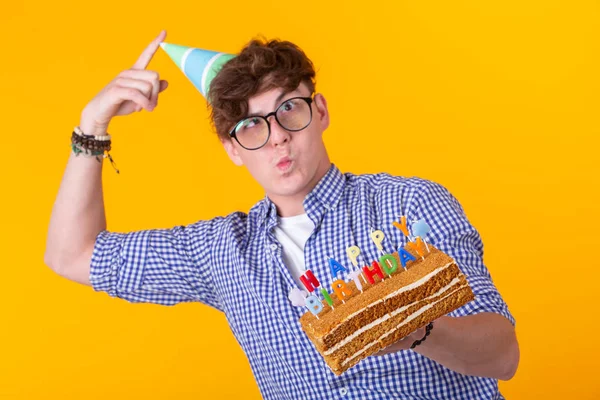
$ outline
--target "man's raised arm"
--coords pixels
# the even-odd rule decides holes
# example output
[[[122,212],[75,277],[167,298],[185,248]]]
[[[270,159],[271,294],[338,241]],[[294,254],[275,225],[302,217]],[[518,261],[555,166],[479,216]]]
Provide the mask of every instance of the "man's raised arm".
[[[90,264],[97,235],[107,227],[104,207],[102,185],[102,161],[98,162],[96,158],[81,154],[77,156],[72,152],[69,158],[51,214],[44,258],[45,263],[60,275],[77,282],[89,285]],[[106,135],[110,121],[114,116],[130,114],[145,109],[150,112],[156,107],[158,94],[167,88],[168,82],[160,80],[157,72],[146,69],[153,56],[166,36],[166,32],[162,31],[142,53],[132,68],[122,72],[97,94],[84,109],[81,114],[80,129],[87,135]]]

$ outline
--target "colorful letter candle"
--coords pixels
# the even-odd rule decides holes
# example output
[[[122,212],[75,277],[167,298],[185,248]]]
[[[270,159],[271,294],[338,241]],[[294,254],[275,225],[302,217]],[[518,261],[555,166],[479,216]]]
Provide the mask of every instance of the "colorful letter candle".
[[[377,261],[373,261],[372,265],[373,269],[369,269],[369,267],[365,266],[362,268],[363,272],[370,284],[374,284],[375,282],[373,277],[374,275],[378,275],[382,280],[384,279],[384,275]]]
[[[347,269],[334,259],[330,257],[329,261],[331,272],[332,275],[334,279],[337,279],[337,273],[342,272],[347,272]]]
[[[352,293],[350,289],[349,289],[344,281],[338,279],[332,283],[332,288],[337,297],[343,302],[345,297],[350,295]]]
[[[351,271],[348,275],[351,280],[353,280],[354,283],[361,293],[363,292],[362,285],[359,279],[357,278],[360,276],[361,272],[360,270],[354,270],[356,271]]]
[[[396,258],[391,254],[387,254],[380,257],[379,262],[381,266],[382,269],[389,275],[390,275],[397,270],[398,266],[398,264]]]
[[[347,254],[349,258],[350,258],[353,265],[355,267],[359,268],[359,273],[355,276],[361,275],[360,270],[357,259],[358,255],[360,255],[360,250],[358,246],[351,246],[346,249]],[[367,282],[364,276],[362,276],[363,280],[365,283]],[[362,293],[362,287],[358,287],[361,291]],[[354,277],[350,279],[354,280]]]
[[[320,286],[320,282],[318,280],[314,275],[311,270],[307,270],[305,274],[301,276],[300,275],[300,280],[304,285],[309,292],[310,293],[311,293],[317,288]]]
[[[400,229],[405,236],[408,237],[410,236],[408,231],[406,222],[406,218],[405,216],[401,216],[400,221],[400,223],[394,221],[393,224],[396,228]]]
[[[320,300],[314,295],[311,295],[305,298],[305,304],[308,309],[316,316],[322,311],[323,307],[323,306]]]
[[[359,247],[355,246],[351,246],[346,249],[347,254],[351,261],[353,265],[353,266],[358,267],[358,265],[357,258],[360,253],[360,251]]]
[[[427,249],[427,253],[429,251],[425,238],[430,231],[430,227],[429,226],[425,221],[424,219],[420,219],[412,225],[413,233],[413,235],[417,237],[417,240],[419,237],[423,239],[424,244]]]
[[[383,253],[383,249],[382,242],[385,236],[383,232],[379,230],[376,230],[370,233],[371,238],[377,247]]]
[[[416,260],[416,258],[402,247],[401,246],[398,250],[398,254],[402,265],[402,267],[406,269],[406,264],[408,261],[412,261]]]
[[[333,308],[333,302],[328,292],[325,288],[321,288],[320,291],[329,306]]]
[[[423,242],[420,237],[417,237],[415,241],[416,242],[408,242],[407,245],[409,247],[416,252],[419,256],[424,257],[425,251],[424,247]]]

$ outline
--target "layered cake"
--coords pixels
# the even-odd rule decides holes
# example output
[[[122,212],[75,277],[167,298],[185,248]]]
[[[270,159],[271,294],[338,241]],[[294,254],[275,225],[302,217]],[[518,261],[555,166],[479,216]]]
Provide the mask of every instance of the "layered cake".
[[[321,302],[323,306],[318,313],[306,312],[300,319],[301,326],[334,373],[339,375],[366,357],[379,351],[405,337],[417,329],[473,300],[475,296],[454,260],[449,256],[429,243],[427,252],[416,251],[416,246],[409,246],[399,249],[401,256],[410,257],[410,261],[401,261],[398,252],[392,253],[397,268],[392,269],[381,264],[387,263],[391,264],[389,258],[373,262],[372,269],[367,272],[377,269],[380,274],[366,274],[370,284],[363,278],[364,285],[359,281],[359,287],[355,284],[356,280],[345,283],[347,295],[339,299],[332,295]]]

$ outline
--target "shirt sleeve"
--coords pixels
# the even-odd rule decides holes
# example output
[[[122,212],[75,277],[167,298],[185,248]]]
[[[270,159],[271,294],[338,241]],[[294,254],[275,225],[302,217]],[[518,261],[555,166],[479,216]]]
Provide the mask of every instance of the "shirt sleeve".
[[[452,257],[465,275],[470,286],[475,296],[474,300],[452,312],[448,315],[456,317],[486,312],[493,312],[504,316],[515,326],[515,321],[506,304],[494,284],[488,270],[483,261],[483,244],[479,233],[468,220],[460,203],[445,187],[435,182],[425,180],[418,192],[416,218],[424,218],[431,229],[426,239],[438,248]]]
[[[90,266],[90,281],[95,291],[101,291],[130,302],[138,302],[172,305],[183,302],[199,301],[222,311],[222,304],[215,290],[212,279],[210,245],[212,240],[223,221],[222,216],[208,221],[201,221],[185,226],[178,226],[168,229],[143,230],[125,233],[102,231],[97,235]]]

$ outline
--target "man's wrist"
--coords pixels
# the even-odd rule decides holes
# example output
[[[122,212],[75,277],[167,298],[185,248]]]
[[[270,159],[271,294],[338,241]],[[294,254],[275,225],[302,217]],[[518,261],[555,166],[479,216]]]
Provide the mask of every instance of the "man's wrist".
[[[417,340],[411,345],[410,349],[413,349],[423,343],[430,334],[433,328],[433,322],[430,322],[426,327],[425,333],[422,339]]]
[[[79,127],[83,132],[83,134],[96,136],[107,135],[107,128],[99,127],[91,120],[87,118],[81,117]]]

